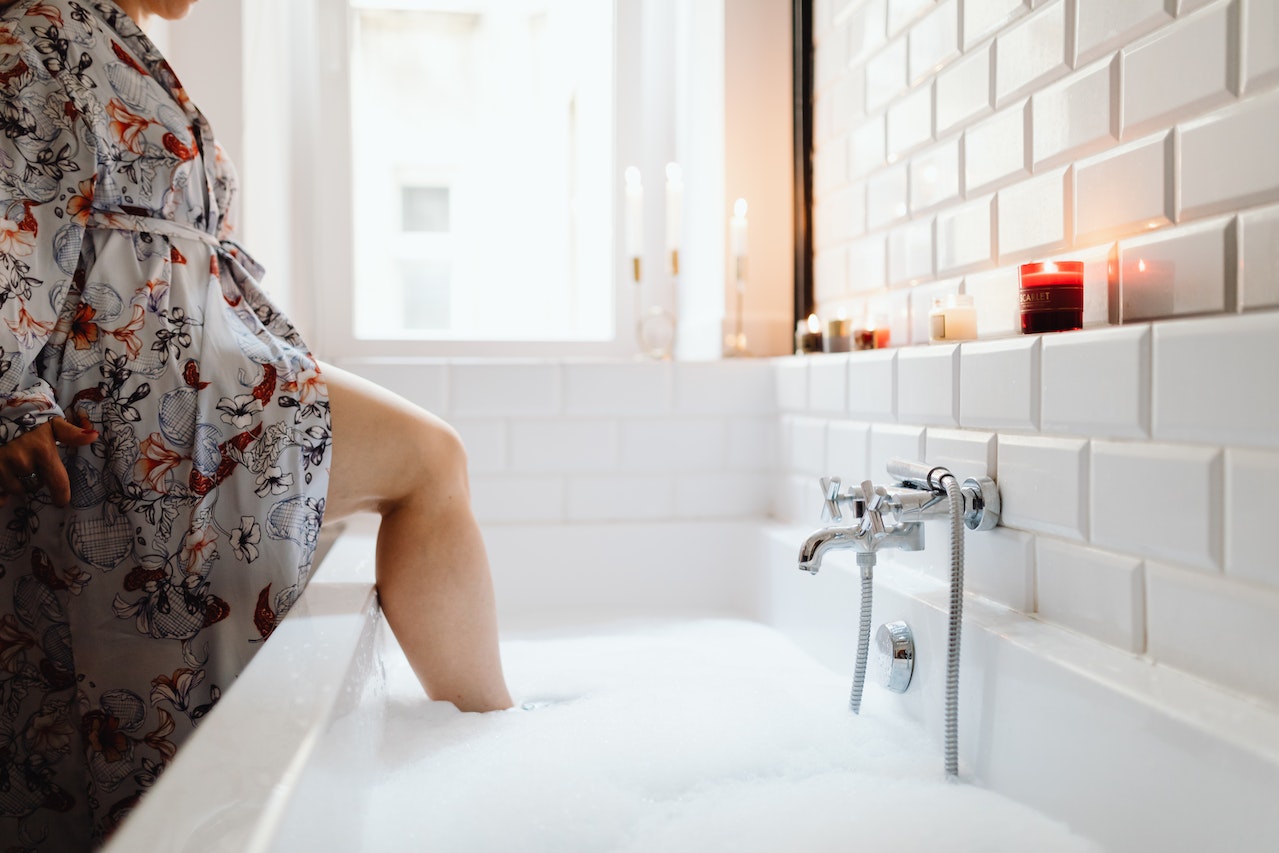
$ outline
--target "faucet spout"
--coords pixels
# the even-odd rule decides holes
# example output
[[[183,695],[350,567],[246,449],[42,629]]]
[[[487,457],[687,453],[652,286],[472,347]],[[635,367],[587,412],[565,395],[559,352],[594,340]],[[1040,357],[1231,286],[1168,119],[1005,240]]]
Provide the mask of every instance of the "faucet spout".
[[[850,527],[826,527],[814,531],[806,538],[800,549],[798,568],[814,575],[819,571],[824,555],[831,550],[839,550],[859,547],[860,542],[865,536],[859,525]]]

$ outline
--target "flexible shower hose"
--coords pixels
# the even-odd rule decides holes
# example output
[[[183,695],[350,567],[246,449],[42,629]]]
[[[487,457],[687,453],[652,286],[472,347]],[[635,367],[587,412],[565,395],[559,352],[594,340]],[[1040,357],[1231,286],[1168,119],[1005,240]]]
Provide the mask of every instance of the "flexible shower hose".
[[[872,613],[873,571],[877,556],[872,552],[857,552],[857,559],[861,576],[861,599],[857,648],[855,666],[849,701],[849,707],[854,714],[859,714],[867,662]]]
[[[958,707],[960,648],[962,621],[964,566],[963,533],[963,502],[959,481],[947,470],[939,479],[939,483],[945,488],[949,502],[951,530],[951,579],[948,626],[948,647],[945,702],[944,737],[944,755],[946,777],[953,779],[958,777]]]

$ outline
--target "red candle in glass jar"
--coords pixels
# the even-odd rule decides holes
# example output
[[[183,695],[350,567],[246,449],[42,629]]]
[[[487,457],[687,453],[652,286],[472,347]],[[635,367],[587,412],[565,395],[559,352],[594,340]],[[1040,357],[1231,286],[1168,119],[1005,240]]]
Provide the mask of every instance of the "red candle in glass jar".
[[[1061,261],[1023,264],[1020,268],[1020,313],[1022,334],[1081,329],[1083,324],[1083,261]]]

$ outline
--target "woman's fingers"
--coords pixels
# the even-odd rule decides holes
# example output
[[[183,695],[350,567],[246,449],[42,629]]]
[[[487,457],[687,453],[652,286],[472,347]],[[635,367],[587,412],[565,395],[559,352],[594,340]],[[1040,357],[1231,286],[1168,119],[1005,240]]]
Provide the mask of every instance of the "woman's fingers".
[[[61,444],[72,446],[84,446],[92,443],[98,438],[98,432],[87,425],[88,421],[82,418],[83,427],[73,423],[63,418],[59,417],[50,421],[54,439]]]
[[[57,445],[82,446],[92,443],[99,435],[91,428],[78,426],[59,416],[1,447],[0,448],[0,487],[7,496],[0,504],[7,503],[8,496],[38,491],[42,488],[48,488],[54,506],[65,507],[70,501],[70,486],[67,471],[58,453]],[[87,425],[87,419],[81,418]]]

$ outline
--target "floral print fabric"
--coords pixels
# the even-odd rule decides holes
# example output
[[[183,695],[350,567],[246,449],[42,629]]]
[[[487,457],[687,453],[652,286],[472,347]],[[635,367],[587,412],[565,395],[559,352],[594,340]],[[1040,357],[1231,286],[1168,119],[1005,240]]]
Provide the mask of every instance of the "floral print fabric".
[[[0,16],[0,445],[57,416],[85,415],[100,436],[89,448],[60,448],[73,487],[70,507],[52,507],[47,490],[11,498],[0,511],[0,849],[78,850],[100,843],[136,803],[293,603],[307,580],[324,507],[330,452],[329,400],[316,363],[290,324],[259,289],[260,268],[231,238],[232,171],[203,119],[154,45],[110,0],[19,0]]]

